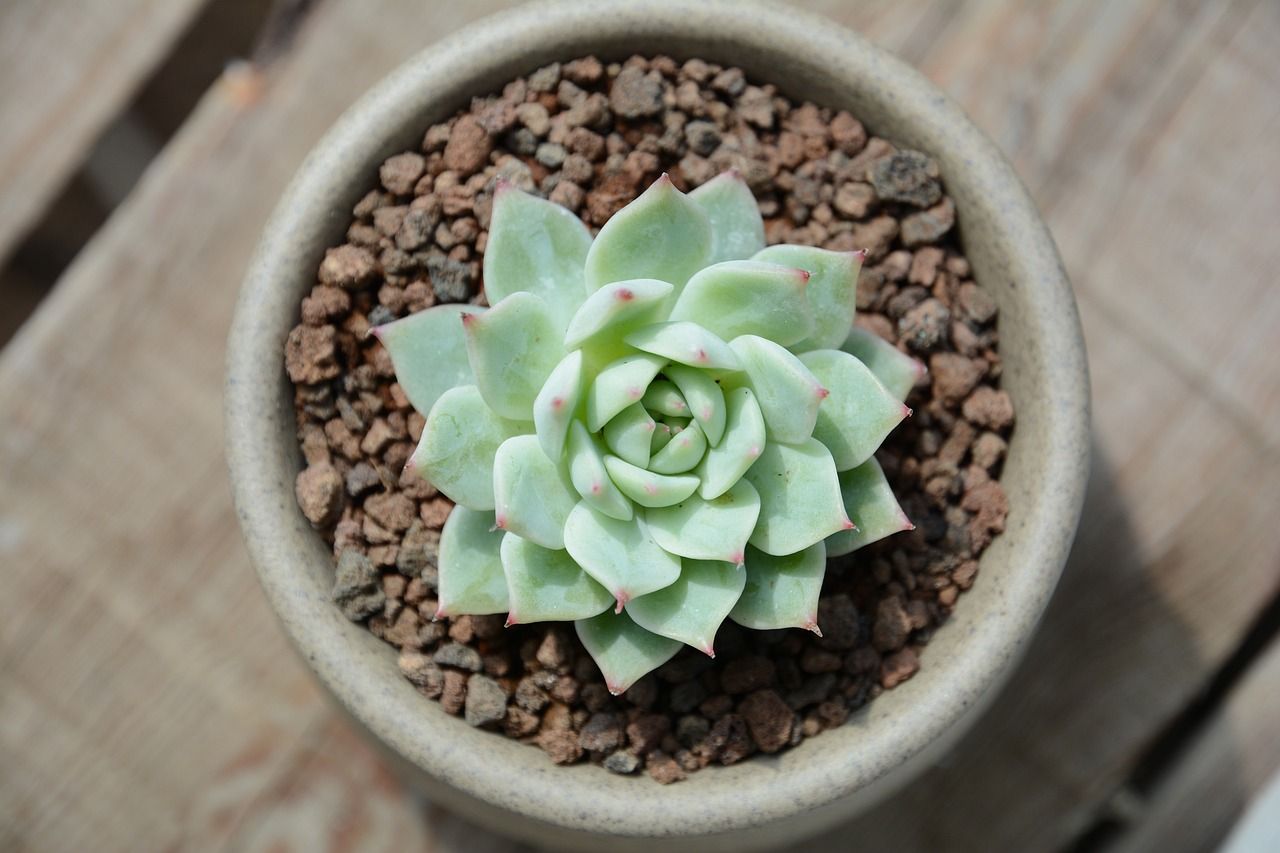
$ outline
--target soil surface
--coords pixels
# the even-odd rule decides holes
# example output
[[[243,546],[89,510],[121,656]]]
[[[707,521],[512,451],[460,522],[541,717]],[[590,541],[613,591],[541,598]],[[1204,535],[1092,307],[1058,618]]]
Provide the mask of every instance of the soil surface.
[[[733,68],[660,57],[607,65],[589,57],[542,68],[426,132],[419,148],[388,158],[355,208],[346,243],[328,250],[286,345],[285,366],[294,384],[299,442],[307,464],[295,483],[300,507],[334,551],[336,606],[400,651],[399,668],[422,694],[466,721],[535,744],[557,763],[595,762],[618,774],[646,771],[662,784],[713,763],[732,764],[759,752],[774,753],[844,722],[851,713],[918,671],[922,649],[976,578],[979,555],[1003,529],[1008,506],[998,480],[1015,414],[1001,381],[995,302],[975,281],[954,237],[955,209],[934,160],[870,135],[855,116],[791,100]],[[830,562],[819,609],[820,638],[802,630],[752,632],[726,621],[715,639],[715,660],[688,648],[619,697],[613,697],[569,624],[545,623],[504,628],[502,615],[434,620],[437,543],[452,504],[421,478],[400,475],[425,423],[398,387],[389,358],[367,328],[442,302],[484,303],[481,264],[497,178],[559,202],[597,228],[665,171],[686,191],[729,169],[740,171],[759,199],[768,240],[870,252],[858,284],[858,323],[927,363],[929,370],[907,401],[916,413],[889,437],[877,456],[916,529]]]

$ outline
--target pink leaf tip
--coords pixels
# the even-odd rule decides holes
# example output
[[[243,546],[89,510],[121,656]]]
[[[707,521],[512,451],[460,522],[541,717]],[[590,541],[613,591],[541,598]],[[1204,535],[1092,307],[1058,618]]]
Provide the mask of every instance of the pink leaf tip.
[[[672,186],[672,182],[667,172],[664,171],[654,183],[654,186],[665,185]]]
[[[813,633],[820,639],[823,635],[818,625],[816,616],[813,616],[805,623],[801,627]]]
[[[624,607],[630,601],[630,594],[624,591],[619,591],[615,593],[616,604],[615,609],[615,614],[620,614]]]
[[[712,645],[706,645],[702,650],[709,658],[714,659],[716,654]]]
[[[853,254],[859,263],[865,262],[869,254],[868,249],[864,248],[853,251]]]
[[[508,628],[519,623],[514,613],[509,613],[504,624],[504,628]]]
[[[506,516],[501,514],[496,516],[494,530],[506,530],[508,521]]]
[[[902,408],[903,412],[903,418],[910,418],[913,414],[913,410],[909,407],[903,404]]]
[[[371,326],[366,332],[364,337],[367,339],[371,337],[381,341],[382,335],[382,330],[383,326]]]
[[[846,517],[842,525],[842,529],[848,531],[855,531],[858,529],[855,523],[850,519]]]
[[[514,188],[513,184],[504,177],[498,177],[495,183],[493,194],[495,199],[507,194],[510,190]]]
[[[827,388],[820,386],[819,385],[816,391],[816,395],[819,399],[824,400],[829,396],[830,392]]]
[[[417,474],[417,468],[414,457],[411,456],[406,462],[402,469],[402,476],[405,474]]]
[[[437,622],[443,618],[450,618],[444,607],[438,606],[432,617],[432,623]]]
[[[620,695],[624,692],[625,688],[620,686],[615,682],[606,680],[606,686],[610,694],[614,696]]]
[[[634,299],[634,292],[628,288],[622,288],[616,291],[616,295],[617,299],[624,302],[628,302]]]
[[[731,554],[728,561],[734,564],[736,568],[741,569],[745,568],[745,555],[744,551],[740,550]]]

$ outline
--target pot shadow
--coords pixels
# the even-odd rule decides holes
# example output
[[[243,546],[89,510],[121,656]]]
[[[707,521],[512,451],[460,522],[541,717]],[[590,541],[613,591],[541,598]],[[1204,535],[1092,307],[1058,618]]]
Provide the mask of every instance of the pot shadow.
[[[1180,709],[1167,684],[1206,669],[1190,631],[1162,596],[1159,581],[1162,564],[1146,562],[1106,452],[1094,442],[1089,482],[1079,532],[1062,578],[1026,654],[985,714],[947,754],[888,800],[808,842],[786,848],[789,853],[852,849],[880,850],[1098,850],[1123,822],[1133,800],[1130,780],[1148,789],[1151,757],[1144,754],[1153,742],[1164,745],[1160,730]],[[1214,796],[1243,798],[1243,791],[1218,791]],[[1182,661],[1182,675],[1170,671],[1170,661]],[[921,664],[929,666],[927,646]]]

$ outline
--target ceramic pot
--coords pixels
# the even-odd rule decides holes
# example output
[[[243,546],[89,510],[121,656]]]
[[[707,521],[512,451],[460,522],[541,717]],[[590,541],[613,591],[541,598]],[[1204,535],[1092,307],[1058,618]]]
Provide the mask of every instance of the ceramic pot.
[[[229,343],[225,428],[235,499],[248,547],[264,588],[292,640],[324,686],[429,797],[495,830],[556,849],[741,851],[800,840],[876,803],[935,759],[972,723],[1025,647],[1062,571],[1079,515],[1088,467],[1088,387],[1082,338],[1072,294],[1050,236],[1022,185],[998,151],[950,99],[908,66],[827,20],[785,8],[687,0],[610,5],[566,2],[525,6],[475,25],[415,56],[356,103],[310,154],[277,207],[244,284]],[[1011,507],[1007,529],[982,556],[978,580],[927,647],[917,676],[873,701],[844,724],[781,754],[699,771],[680,784],[662,787],[646,777],[620,777],[592,765],[555,767],[540,750],[473,727],[420,696],[398,671],[395,651],[332,606],[333,556],[296,507],[293,484],[302,462],[295,437],[292,395],[281,360],[285,341],[326,248],[340,243],[354,202],[369,188],[384,157],[415,146],[427,126],[548,62],[592,54],[613,61],[637,53],[701,59],[734,66],[794,97],[852,111],[875,133],[935,156],[955,204],[961,241],[979,282],[999,303],[1003,381],[1019,414],[1002,477]]]

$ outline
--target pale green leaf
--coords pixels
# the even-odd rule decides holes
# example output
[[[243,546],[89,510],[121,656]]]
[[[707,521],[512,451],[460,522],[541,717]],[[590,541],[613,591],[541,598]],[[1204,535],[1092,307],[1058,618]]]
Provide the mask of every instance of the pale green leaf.
[[[675,285],[676,294],[692,276],[706,265],[711,243],[711,227],[702,209],[672,185],[665,173],[636,199],[614,214],[601,229],[587,255],[585,269],[587,290],[591,292],[609,283],[641,278],[655,278]]]
[[[618,520],[629,520],[633,515],[633,506],[612,481],[605,467],[603,454],[592,437],[580,421],[574,420],[570,426],[568,444],[568,466],[572,485],[582,498],[598,511]]]
[[[702,459],[707,448],[707,441],[698,421],[692,421],[678,433],[674,434],[671,439],[647,464],[648,469],[659,474],[679,474],[693,469]]]
[[[495,193],[488,238],[483,260],[484,287],[490,303],[495,304],[516,292],[529,292],[541,297],[549,308],[561,333],[586,296],[583,268],[592,243],[591,232],[576,215],[561,206],[527,194],[507,185],[500,185]]]
[[[708,449],[697,471],[701,481],[699,496],[708,500],[718,497],[740,480],[762,454],[766,441],[766,429],[761,411],[752,391],[747,388],[737,388],[724,395],[726,416],[722,439],[719,443]]]
[[[659,421],[656,422],[650,449],[651,455],[655,455],[660,452],[670,441],[674,433],[668,424]]]
[[[664,550],[655,542],[646,524],[638,514],[629,521],[621,521],[598,512],[584,502],[577,505],[571,512],[565,528],[565,542],[568,553],[583,569],[613,595],[618,609],[634,598],[662,588],[674,582],[680,572],[680,558]]]
[[[436,616],[478,615],[508,612],[507,583],[500,556],[500,549],[503,533],[494,529],[494,513],[472,511],[463,506],[455,506],[451,511],[441,532],[438,557],[438,587],[439,599]]]
[[[516,534],[546,548],[563,549],[563,526],[578,497],[557,464],[548,459],[535,435],[521,435],[509,439],[500,446],[494,459],[494,484],[496,527]]]
[[[569,324],[564,341],[565,346],[572,349],[600,335],[607,335],[618,338],[642,325],[654,322],[674,288],[670,283],[654,279],[641,279],[617,282],[605,285],[590,295],[575,314]]]
[[[588,618],[610,609],[614,602],[613,596],[602,586],[585,573],[566,551],[547,549],[509,532],[501,542],[501,560],[505,573],[510,607],[506,625],[553,621],[569,621]]]
[[[371,332],[386,347],[396,373],[397,381],[415,409],[422,414],[428,413],[443,393],[458,386],[476,384],[468,357],[461,315],[479,313],[485,310],[477,306],[448,304],[436,306],[384,325],[372,328]]]
[[[747,184],[736,171],[727,171],[692,191],[688,197],[702,208],[711,224],[712,236],[712,249],[707,264],[750,258],[765,246],[764,223],[755,198]]]
[[[664,357],[674,362],[698,368],[726,371],[740,370],[740,364],[736,356],[726,342],[697,324],[686,321],[676,321],[645,326],[627,335],[624,341],[637,349]]]
[[[855,326],[850,331],[841,349],[862,361],[876,376],[890,393],[900,401],[905,401],[915,384],[927,372],[924,365],[872,332]]]
[[[542,448],[549,460],[559,462],[563,453],[570,423],[577,411],[582,394],[583,374],[583,356],[581,351],[575,350],[564,357],[551,373],[535,398],[533,408],[533,418],[537,435]]]
[[[531,420],[534,400],[553,370],[565,355],[555,321],[544,301],[532,293],[520,292],[511,295],[482,314],[464,315],[463,323],[468,355],[477,385],[486,402],[499,415],[512,419]]]
[[[793,354],[775,342],[756,336],[747,335],[737,338],[730,344],[743,363],[745,376],[736,373],[728,382],[745,384],[753,390],[761,411],[770,440],[798,444],[811,436],[817,419],[819,409],[828,393],[811,371]]]
[[[626,611],[639,626],[649,631],[687,644],[713,657],[716,631],[738,601],[747,576],[740,566],[720,561],[684,560],[679,578],[668,587],[635,599],[627,604]]]
[[[657,379],[650,383],[643,396],[641,402],[642,406],[651,413],[673,417],[689,417],[688,405],[673,382]]]
[[[838,350],[817,350],[799,355],[800,359],[830,393],[819,409],[812,437],[822,442],[831,452],[838,471],[844,471],[860,465],[872,456],[892,430],[909,414],[910,410],[890,393],[864,364],[852,355]]]
[[[624,357],[609,364],[600,370],[587,392],[586,416],[588,428],[593,432],[599,431],[606,423],[625,408],[641,400],[648,386],[666,363],[664,359],[644,352]]]
[[[640,403],[636,403],[624,409],[605,425],[603,432],[606,445],[618,456],[634,465],[645,467],[649,464],[652,441],[656,425],[654,420]]]
[[[456,503],[474,510],[493,510],[495,506],[493,488],[493,464],[498,447],[509,438],[530,432],[533,425],[501,418],[488,407],[475,386],[467,385],[446,391],[430,410],[419,442],[408,464]]]
[[[793,446],[770,441],[760,457],[744,476],[759,492],[761,507],[759,520],[750,539],[751,544],[768,554],[783,555],[800,551],[836,532],[853,528],[845,511],[837,473],[830,452],[817,439],[808,439],[802,444]]]
[[[798,352],[810,350],[838,348],[845,340],[852,325],[856,307],[857,280],[865,255],[865,251],[849,252],[838,252],[807,246],[782,244],[768,247],[757,253],[752,259],[803,269],[810,274],[806,292],[815,322],[814,329],[810,336],[792,347]]]
[[[839,479],[844,509],[858,528],[833,533],[826,541],[828,553],[832,556],[843,555],[895,533],[915,528],[901,508],[877,461],[871,458],[858,467],[841,473]]]
[[[705,371],[678,364],[672,364],[664,368],[664,375],[676,384],[689,407],[689,412],[701,427],[710,445],[715,446],[719,444],[724,433],[726,421],[726,409],[725,396],[720,385]]]
[[[695,475],[669,475],[659,474],[636,466],[616,456],[609,455],[604,457],[606,470],[617,487],[635,503],[645,507],[665,507],[682,501],[696,490],[699,482]]]
[[[660,666],[676,654],[682,644],[678,641],[657,635],[640,627],[625,613],[606,612],[598,616],[575,622],[577,633],[583,645],[599,667],[605,678],[607,688],[614,695],[621,694],[646,674]]]
[[[827,553],[823,543],[819,542],[799,552],[781,556],[770,555],[753,547],[748,547],[746,553],[744,590],[730,614],[732,620],[750,629],[769,630],[799,627],[818,633],[817,610],[822,584],[825,576]]]
[[[742,563],[745,546],[758,522],[762,506],[760,497],[753,486],[745,480],[739,480],[723,494],[709,501],[695,495],[674,506],[648,510],[645,515],[651,534],[665,550],[683,557],[723,561],[735,564]]]
[[[693,276],[677,300],[669,318],[673,321],[692,321],[725,340],[744,335],[760,335],[785,346],[797,343],[811,335],[815,321],[805,292],[809,274],[803,270],[757,261],[725,261],[708,267]]]

